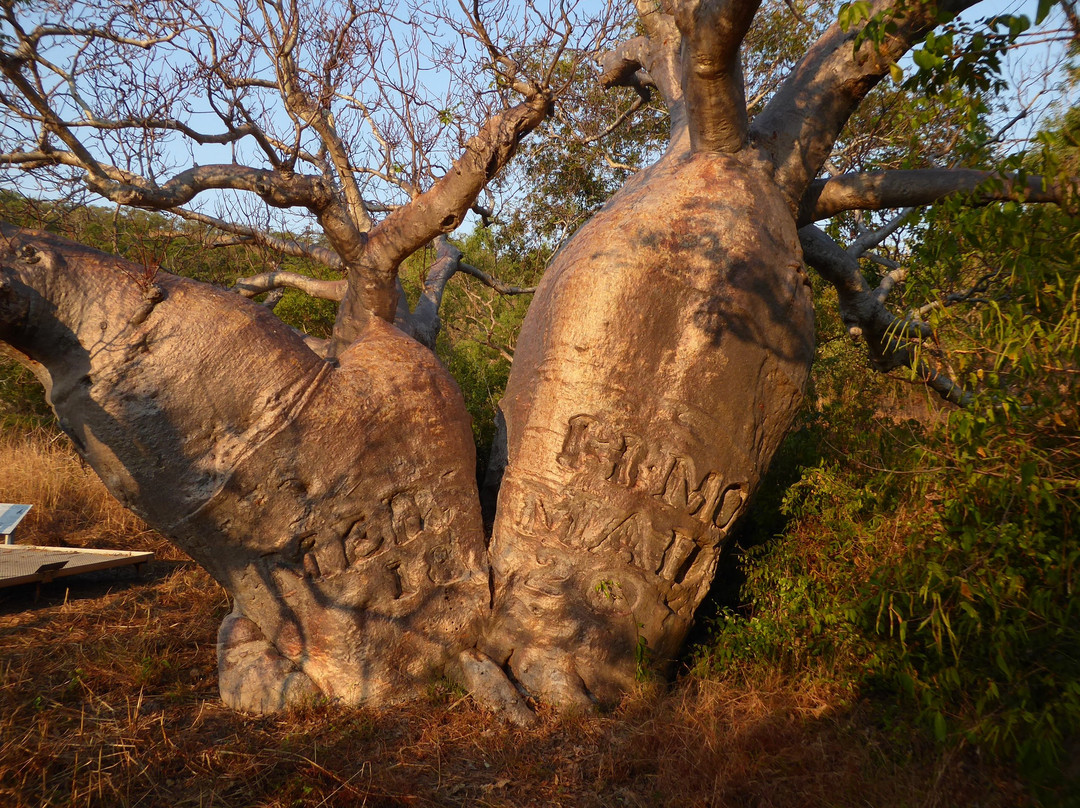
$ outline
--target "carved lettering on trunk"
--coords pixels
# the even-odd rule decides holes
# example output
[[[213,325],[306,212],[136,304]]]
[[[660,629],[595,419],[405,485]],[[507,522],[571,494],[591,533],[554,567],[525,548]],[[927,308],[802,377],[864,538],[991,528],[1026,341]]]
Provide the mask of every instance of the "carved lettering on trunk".
[[[646,577],[657,576],[672,587],[696,578],[691,572],[704,547],[716,547],[723,533],[713,525],[690,527],[693,523],[661,509],[652,509],[651,514],[641,510],[628,513],[618,507],[591,500],[583,502],[576,508],[571,504],[548,504],[558,500],[530,487],[522,492],[516,531],[519,535],[539,539],[549,548],[558,543],[601,557],[615,558],[642,571]]]
[[[724,529],[729,525],[744,500],[741,483],[725,485],[719,472],[709,470],[700,475],[695,460],[691,457],[650,443],[640,435],[606,426],[596,416],[580,414],[570,418],[561,450],[556,459],[561,466],[576,471],[583,471],[627,489],[642,492],[696,519],[704,525]]]
[[[452,520],[452,511],[438,504],[433,493],[426,491],[416,493],[402,491],[383,499],[359,514],[340,540],[327,543],[320,551],[318,562],[323,575],[332,574],[356,565],[410,543],[423,533],[444,535],[449,540],[449,526]],[[433,577],[445,577],[443,572],[435,572]],[[442,560],[438,559],[435,566],[440,565]]]

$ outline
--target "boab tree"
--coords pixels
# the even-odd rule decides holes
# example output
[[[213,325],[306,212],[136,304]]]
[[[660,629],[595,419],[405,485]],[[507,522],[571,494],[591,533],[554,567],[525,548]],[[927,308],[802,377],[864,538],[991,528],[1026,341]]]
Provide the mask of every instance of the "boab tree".
[[[433,676],[447,674],[518,721],[529,717],[521,692],[567,705],[614,699],[644,667],[662,668],[672,660],[713,577],[720,549],[766,469],[800,402],[813,352],[813,320],[804,259],[837,288],[845,320],[883,367],[908,365],[953,402],[965,394],[916,350],[930,328],[884,306],[891,280],[871,289],[856,258],[810,223],[842,211],[922,205],[963,192],[974,199],[1058,200],[1060,190],[1035,179],[936,169],[820,177],[847,120],[908,49],[973,1],[884,0],[849,5],[749,116],[739,54],[760,2],[693,0],[637,3],[639,35],[604,51],[600,81],[646,98],[658,92],[669,114],[670,136],[654,164],[634,176],[553,258],[522,327],[504,405],[508,460],[490,539],[481,522],[468,417],[456,385],[431,352],[442,289],[465,264],[444,238],[478,201],[523,138],[551,114],[586,51],[577,35],[598,43],[621,23],[617,9],[585,23],[565,3],[543,13],[527,3],[520,20],[478,3],[428,11],[353,1],[332,8],[269,0],[210,5],[171,0],[120,8],[107,3],[5,3],[2,51],[5,165],[80,179],[90,191],[117,204],[169,212],[218,231],[220,243],[252,243],[324,263],[343,277],[327,282],[275,271],[239,284],[249,296],[285,285],[341,301],[330,341],[306,340],[247,298],[43,234],[6,227],[0,278],[0,338],[38,374],[66,432],[113,493],[205,566],[235,601],[219,635],[220,687],[227,704],[267,711],[316,694],[352,702],[408,697]],[[440,245],[418,305],[409,310],[397,278],[404,260],[432,241]],[[241,215],[245,194],[272,210],[305,210],[318,226],[310,239]],[[432,102],[423,52],[447,75],[447,102]],[[228,148],[227,162],[176,164],[196,147]],[[205,192],[233,193],[218,204],[232,216],[188,207]],[[460,126],[456,151],[440,150],[435,133]],[[482,61],[487,79],[469,71],[470,58]]]

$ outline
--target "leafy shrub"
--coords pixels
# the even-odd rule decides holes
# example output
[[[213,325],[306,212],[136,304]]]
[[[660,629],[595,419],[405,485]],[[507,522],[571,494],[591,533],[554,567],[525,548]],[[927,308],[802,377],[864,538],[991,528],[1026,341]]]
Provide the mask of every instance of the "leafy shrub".
[[[1005,205],[972,212],[944,207],[912,256],[928,269],[905,292],[908,306],[945,298],[945,291],[986,279],[978,294],[931,314],[943,356],[953,374],[979,393],[971,407],[942,416],[930,408],[916,421],[899,422],[886,417],[895,405],[848,371],[853,363],[842,343],[824,340],[814,378],[815,399],[803,429],[788,441],[817,441],[818,457],[804,452],[779,510],[787,520],[774,539],[745,553],[742,607],[723,611],[713,622],[713,638],[696,652],[697,671],[709,677],[760,677],[765,671],[827,684],[842,695],[875,696],[880,705],[907,705],[893,720],[916,720],[940,741],[965,744],[1018,761],[1037,783],[1058,778],[1064,756],[1080,735],[1080,483],[1080,222],[1053,209],[1031,211]]]

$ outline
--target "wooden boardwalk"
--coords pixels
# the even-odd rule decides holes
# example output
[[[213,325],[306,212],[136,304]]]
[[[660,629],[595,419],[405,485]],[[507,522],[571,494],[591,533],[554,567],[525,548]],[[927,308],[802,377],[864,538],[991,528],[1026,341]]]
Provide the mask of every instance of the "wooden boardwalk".
[[[138,566],[154,559],[154,552],[144,552],[51,547],[27,545],[0,545],[0,588],[24,583],[47,582],[57,578],[98,570],[133,565]]]

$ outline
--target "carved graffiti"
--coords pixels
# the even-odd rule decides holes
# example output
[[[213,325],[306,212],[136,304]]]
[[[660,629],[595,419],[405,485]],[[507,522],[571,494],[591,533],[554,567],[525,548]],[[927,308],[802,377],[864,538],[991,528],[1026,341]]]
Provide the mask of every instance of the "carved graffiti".
[[[444,585],[458,579],[464,574],[465,570],[453,548],[450,544],[440,544],[428,550],[425,557],[428,579],[437,585]]]
[[[448,535],[452,514],[449,509],[439,506],[431,492],[425,491],[415,494],[408,491],[402,491],[384,498],[373,506],[363,509],[341,528],[337,538],[326,538],[318,542],[312,537],[300,543],[298,556],[302,556],[303,567],[307,578],[318,578],[342,572],[398,547],[405,547],[425,532]],[[445,563],[447,559],[436,553],[425,564],[439,568],[430,575],[437,584],[441,578],[451,579],[458,573],[455,567],[452,571]]]
[[[725,480],[720,470],[706,466],[688,450],[676,448],[687,434],[708,434],[706,429],[692,429],[676,416],[670,428],[674,443],[666,444],[622,423],[588,414],[579,414],[569,418],[555,462],[581,479],[594,481],[572,497],[542,481],[517,481],[506,492],[505,503],[515,503],[514,535],[526,540],[523,546],[552,548],[556,543],[597,557],[594,561],[579,560],[579,569],[564,572],[577,577],[586,569],[611,570],[607,577],[622,587],[635,588],[635,599],[648,590],[675,611],[693,611],[710,577],[719,547],[731,522],[743,506],[746,495],[743,482]],[[545,569],[527,581],[536,596],[565,591],[566,585],[553,570]],[[607,608],[624,608],[630,597],[600,604]],[[617,574],[617,570],[637,569],[637,575]]]
[[[667,523],[662,513],[649,514],[639,511],[629,513],[592,499],[568,502],[564,499],[549,498],[542,492],[531,487],[522,489],[518,498],[520,508],[516,522],[516,532],[522,536],[536,537],[549,546],[553,540],[595,554],[617,559],[640,570],[650,576],[657,576],[671,584],[683,584],[704,547],[716,547],[723,533],[711,526],[689,531]]]
[[[735,483],[726,485],[718,472],[710,470],[700,475],[695,460],[691,457],[652,445],[639,435],[606,427],[595,416],[580,414],[570,418],[561,450],[556,459],[563,467],[577,471],[586,471],[624,488],[642,492],[706,524],[725,530],[744,500],[741,484]]]

